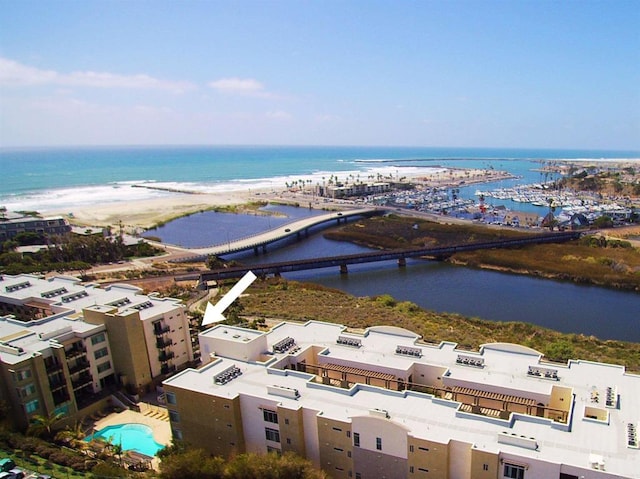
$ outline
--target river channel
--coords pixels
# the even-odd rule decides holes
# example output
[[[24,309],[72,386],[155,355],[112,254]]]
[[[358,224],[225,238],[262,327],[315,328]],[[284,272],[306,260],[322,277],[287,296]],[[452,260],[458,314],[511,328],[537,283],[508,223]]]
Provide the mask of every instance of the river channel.
[[[394,261],[350,266],[348,275],[340,275],[338,270],[331,268],[285,274],[288,279],[311,282],[338,289],[357,296],[370,296],[389,294],[399,301],[410,301],[426,309],[442,312],[449,312],[496,321],[521,321],[535,324],[567,333],[580,333],[606,339],[615,339],[640,342],[640,294],[572,283],[463,267],[435,261],[409,260],[405,268],[399,268]],[[216,244],[263,231],[306,216],[324,213],[303,208],[283,207],[268,207],[286,214],[287,218],[227,214],[207,212],[176,220],[148,234],[160,237],[164,242],[192,247]],[[250,264],[357,253],[368,249],[349,243],[326,240],[321,233],[327,228],[316,227],[308,237],[300,241],[289,240],[268,246],[266,254],[255,255],[251,252],[225,257]]]

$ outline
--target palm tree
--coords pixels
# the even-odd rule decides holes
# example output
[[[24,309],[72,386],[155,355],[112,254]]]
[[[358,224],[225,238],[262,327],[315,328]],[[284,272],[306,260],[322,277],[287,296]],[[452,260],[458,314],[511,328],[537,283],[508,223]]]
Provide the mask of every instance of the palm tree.
[[[28,429],[29,434],[40,437],[52,438],[53,434],[53,427],[65,414],[53,412],[46,416],[42,415],[34,415],[31,419],[31,423]]]
[[[54,439],[76,449],[83,450],[88,447],[88,443],[84,439],[86,435],[81,422],[75,422],[73,426],[68,426],[56,434]]]

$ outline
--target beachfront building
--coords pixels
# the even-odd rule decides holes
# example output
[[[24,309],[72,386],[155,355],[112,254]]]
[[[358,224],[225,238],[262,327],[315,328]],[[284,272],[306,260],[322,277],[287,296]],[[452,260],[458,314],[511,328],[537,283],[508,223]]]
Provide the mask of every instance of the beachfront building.
[[[364,183],[342,184],[316,185],[316,192],[317,196],[335,199],[351,197],[367,196],[385,193],[391,191],[391,184],[387,182],[380,182],[376,183]]]
[[[624,367],[581,361],[556,364],[544,362],[541,353],[523,346],[502,343],[486,344],[477,352],[460,350],[452,343],[428,344],[409,331],[394,327],[372,327],[358,335],[339,325],[312,321],[305,323],[284,322],[265,333],[221,324],[199,334],[204,366],[183,371],[163,382],[174,437],[222,456],[246,452],[264,453],[292,451],[311,460],[334,478],[555,479],[637,478],[640,470],[638,431],[640,415],[640,377],[626,373]]]
[[[67,220],[60,216],[43,218],[31,216],[25,216],[21,214],[5,211],[0,216],[0,243],[12,239],[20,233],[32,233],[44,235],[59,235],[68,233],[72,230]]]
[[[126,285],[113,285],[103,288],[93,285],[82,285],[77,278],[61,276],[45,279],[39,276],[23,274],[16,276],[0,275],[0,396],[9,406],[16,425],[25,428],[32,416],[59,413],[71,416],[78,414],[117,386],[124,386],[132,393],[140,393],[151,389],[172,373],[193,364],[194,360],[190,329],[184,306],[179,300],[142,294],[139,288]]]

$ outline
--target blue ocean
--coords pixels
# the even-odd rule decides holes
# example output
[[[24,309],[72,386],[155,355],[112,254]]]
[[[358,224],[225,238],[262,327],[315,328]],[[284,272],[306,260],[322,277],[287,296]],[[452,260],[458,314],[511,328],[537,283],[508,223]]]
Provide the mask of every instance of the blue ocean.
[[[73,207],[101,203],[129,201],[165,196],[176,193],[135,186],[157,186],[161,188],[194,192],[214,192],[256,188],[283,189],[287,183],[300,180],[317,184],[332,176],[343,179],[350,176],[364,179],[378,174],[391,175],[419,174],[422,169],[442,167],[492,168],[508,171],[519,177],[521,183],[540,181],[540,162],[565,159],[582,160],[599,160],[630,159],[640,161],[640,151],[600,151],[466,148],[388,147],[244,146],[187,146],[183,147],[90,147],[23,149],[0,149],[0,205],[14,211],[27,210],[45,213],[49,211],[72,211]]]

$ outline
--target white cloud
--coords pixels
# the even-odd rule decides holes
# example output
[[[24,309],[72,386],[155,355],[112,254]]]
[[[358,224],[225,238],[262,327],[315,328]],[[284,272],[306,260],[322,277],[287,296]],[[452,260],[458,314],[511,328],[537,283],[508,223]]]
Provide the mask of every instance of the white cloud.
[[[68,73],[61,73],[51,70],[45,70],[30,66],[5,58],[0,58],[0,85],[9,86],[54,85],[70,87],[74,86],[102,88],[151,89],[169,91],[178,94],[196,87],[192,83],[184,81],[172,81],[158,79],[145,74],[123,75],[105,72],[79,71]]]
[[[221,93],[235,94],[239,95],[252,96],[266,98],[271,98],[275,96],[266,90],[263,84],[257,80],[250,78],[243,78],[231,77],[229,78],[224,78],[208,83],[208,86],[216,90]]]

